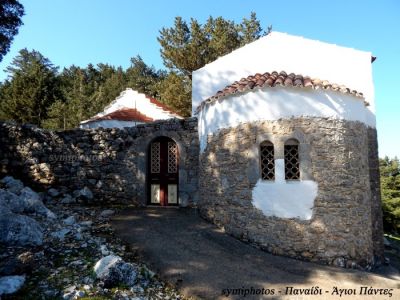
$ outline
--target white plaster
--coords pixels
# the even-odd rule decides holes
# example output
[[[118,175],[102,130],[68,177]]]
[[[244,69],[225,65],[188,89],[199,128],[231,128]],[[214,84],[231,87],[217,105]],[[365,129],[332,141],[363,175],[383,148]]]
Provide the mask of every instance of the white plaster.
[[[258,73],[277,71],[284,71],[329,81],[336,84],[343,85],[363,93],[367,102],[371,105],[369,109],[373,112],[375,111],[373,82],[372,75],[371,53],[314,40],[278,32],[273,32],[259,39],[236,50],[197,70],[192,73],[192,111],[194,111],[202,101],[212,96],[218,91],[237,80]]]
[[[135,126],[140,124],[144,124],[141,122],[125,121],[117,120],[97,120],[99,121],[88,122],[80,124],[80,128],[84,129],[97,128],[101,128],[99,127],[106,128],[118,128],[122,129],[125,127],[130,127]]]
[[[317,197],[318,190],[318,186],[316,182],[310,180],[298,181],[285,181],[284,176],[284,159],[275,160],[276,181],[267,181],[259,179],[252,192],[252,202],[253,206],[259,209],[267,216],[273,216],[283,218],[297,218],[303,220],[310,220],[312,216],[312,212],[315,198]]]
[[[216,133],[219,129],[233,127],[237,126],[241,123],[246,123],[265,120],[277,120],[282,118],[303,117],[322,117],[342,119],[352,121],[360,121],[368,126],[375,127],[375,115],[365,107],[363,100],[352,95],[342,93],[328,90],[318,90],[290,87],[276,87],[270,88],[266,87],[262,89],[257,89],[240,94],[232,95],[213,103],[206,105],[200,112],[198,116],[199,128],[200,149],[201,153],[205,149],[208,135]]]
[[[137,92],[129,88],[124,91],[101,112],[92,117],[94,118],[101,117],[108,114],[118,110],[126,108],[135,109],[141,113],[155,120],[160,120],[173,118],[177,118],[182,119],[182,117],[172,112],[169,112],[150,102],[150,99],[147,98],[145,94]],[[80,123],[80,128],[96,128],[100,127],[107,128],[115,127],[119,128],[128,127],[134,126],[141,123],[135,122],[124,121],[114,120],[109,120],[95,121],[85,120]]]

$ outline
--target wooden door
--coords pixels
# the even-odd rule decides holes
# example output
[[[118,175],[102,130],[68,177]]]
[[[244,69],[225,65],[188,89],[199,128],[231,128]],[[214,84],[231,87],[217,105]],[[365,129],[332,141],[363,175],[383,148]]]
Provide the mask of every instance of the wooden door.
[[[160,137],[151,142],[148,153],[148,159],[149,163],[148,168],[148,193],[149,197],[148,202],[151,205],[158,205],[162,206],[173,205],[178,205],[178,193],[179,171],[178,165],[179,157],[177,144],[171,139],[167,137]]]

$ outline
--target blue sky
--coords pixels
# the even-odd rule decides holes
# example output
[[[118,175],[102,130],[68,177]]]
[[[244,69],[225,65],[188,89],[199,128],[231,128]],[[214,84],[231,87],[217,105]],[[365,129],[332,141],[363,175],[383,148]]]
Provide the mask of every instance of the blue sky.
[[[85,66],[89,63],[107,63],[118,66],[128,67],[132,56],[141,55],[145,62],[158,68],[163,68],[157,37],[161,28],[171,26],[175,16],[181,16],[187,20],[193,17],[203,23],[209,15],[222,17],[240,22],[243,17],[249,17],[251,11],[255,11],[264,28],[271,24],[274,30],[372,52],[378,58],[373,65],[380,156],[388,155],[400,157],[400,88],[398,73],[400,69],[400,0],[352,0],[310,1],[230,0],[175,1],[159,0],[148,1],[116,0],[112,1],[100,0],[19,0],[25,7],[26,14],[23,18],[24,23],[14,41],[9,52],[0,64],[0,81],[5,79],[6,75],[3,71],[20,49],[25,48],[38,50],[56,65],[62,67],[72,65]]]

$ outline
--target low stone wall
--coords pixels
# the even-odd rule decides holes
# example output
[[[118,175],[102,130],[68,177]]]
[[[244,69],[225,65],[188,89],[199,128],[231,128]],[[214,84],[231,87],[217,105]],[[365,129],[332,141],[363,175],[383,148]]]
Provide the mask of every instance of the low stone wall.
[[[309,260],[346,266],[351,266],[355,263],[363,265],[372,264],[374,260],[374,254],[381,257],[383,253],[380,242],[383,233],[379,216],[380,209],[376,143],[374,131],[362,123],[328,118],[295,118],[273,121],[262,121],[240,125],[234,128],[222,129],[215,134],[208,136],[208,143],[204,152],[200,154],[199,187],[200,198],[199,207],[202,215],[218,225],[234,236],[257,245],[271,253]],[[283,142],[293,137],[300,141],[300,154],[302,178],[316,182],[318,186],[318,192],[314,202],[311,219],[283,218],[268,216],[252,204],[252,192],[260,178],[259,144],[266,139],[273,139],[275,150],[275,160],[283,158]],[[292,195],[301,202],[302,194]],[[372,146],[376,150],[368,150]]]
[[[0,175],[11,174],[32,185],[36,188],[44,189],[50,186],[61,187],[73,191],[87,186],[94,194],[96,203],[105,202],[144,205],[147,198],[146,179],[148,146],[153,139],[159,136],[166,136],[171,138],[178,144],[180,156],[179,161],[179,199],[182,206],[191,205],[197,201],[198,171],[198,152],[199,146],[197,132],[197,119],[191,118],[184,120],[174,119],[156,122],[125,129],[97,129],[85,130],[79,129],[64,131],[49,131],[26,125],[17,125],[9,123],[0,123]]]

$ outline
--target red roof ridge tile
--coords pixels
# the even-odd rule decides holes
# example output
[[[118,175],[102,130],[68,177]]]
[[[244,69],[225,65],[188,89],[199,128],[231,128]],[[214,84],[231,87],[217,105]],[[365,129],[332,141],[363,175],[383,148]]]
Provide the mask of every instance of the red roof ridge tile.
[[[153,119],[140,112],[136,109],[124,107],[109,113],[105,115],[101,116],[94,117],[90,119],[85,122],[86,123],[97,121],[108,120],[131,121],[143,122],[144,123],[155,121]]]
[[[364,103],[367,107],[369,102],[366,102],[362,93],[351,89],[343,85],[334,84],[326,80],[322,80],[318,78],[312,78],[298,74],[290,73],[289,75],[284,71],[279,72],[273,71],[274,72],[257,73],[236,81],[217,92],[212,96],[202,101],[195,111],[195,114],[199,113],[202,108],[207,104],[212,103],[222,98],[238,93],[243,93],[258,88],[273,87],[278,86],[293,87],[313,89],[320,89],[331,90],[346,94],[352,95],[364,99]]]

